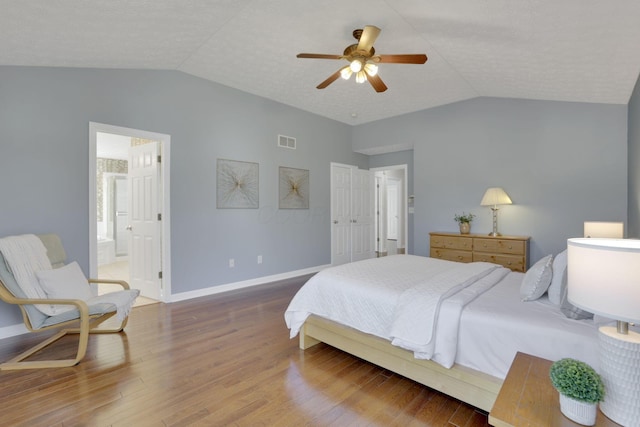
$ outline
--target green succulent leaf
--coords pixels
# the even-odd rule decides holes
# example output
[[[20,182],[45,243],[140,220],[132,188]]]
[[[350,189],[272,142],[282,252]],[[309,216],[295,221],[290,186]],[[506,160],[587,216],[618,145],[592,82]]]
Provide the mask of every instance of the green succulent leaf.
[[[592,403],[596,403],[603,400],[604,394],[604,385],[598,373],[590,366],[584,362],[569,358],[565,358],[553,363],[550,369],[550,376],[553,386],[557,389],[559,393],[580,401]]]

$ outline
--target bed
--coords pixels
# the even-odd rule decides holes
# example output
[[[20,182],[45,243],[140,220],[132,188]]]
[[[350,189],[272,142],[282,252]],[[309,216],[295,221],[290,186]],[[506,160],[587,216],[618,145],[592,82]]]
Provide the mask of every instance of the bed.
[[[597,326],[591,316],[567,316],[558,300],[556,288],[552,299],[550,286],[566,286],[566,277],[562,280],[567,261],[553,273],[551,256],[541,260],[526,273],[518,273],[490,263],[461,263],[410,255],[397,255],[355,262],[326,269],[313,276],[295,295],[284,314],[292,338],[298,335],[300,348],[305,349],[322,342],[421,383],[486,411],[491,409],[515,354],[519,351],[552,360],[568,357],[580,359],[597,368]]]

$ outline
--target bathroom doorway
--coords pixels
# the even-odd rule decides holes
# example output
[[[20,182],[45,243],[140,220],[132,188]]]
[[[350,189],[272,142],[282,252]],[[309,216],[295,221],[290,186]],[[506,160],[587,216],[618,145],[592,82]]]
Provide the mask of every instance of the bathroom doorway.
[[[407,165],[396,165],[371,169],[375,174],[376,189],[375,198],[376,214],[375,218],[376,252],[378,257],[399,254],[407,254],[408,230],[408,224]]]
[[[91,208],[90,213],[90,276],[103,279],[126,280],[132,288],[140,289],[142,302],[168,301],[170,296],[169,195],[169,149],[170,137],[166,135],[96,123],[90,123],[90,150],[91,154],[90,169]]]

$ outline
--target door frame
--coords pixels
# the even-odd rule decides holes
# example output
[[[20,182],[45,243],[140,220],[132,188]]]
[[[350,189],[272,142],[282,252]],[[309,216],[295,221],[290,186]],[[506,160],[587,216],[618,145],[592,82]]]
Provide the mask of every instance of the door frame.
[[[401,164],[399,165],[395,165],[372,168],[370,170],[375,173],[378,172],[393,170],[403,170],[403,183],[402,181],[403,188],[400,194],[399,204],[403,207],[402,219],[404,227],[403,234],[403,244],[404,254],[408,253],[409,244],[408,235],[409,237],[408,206],[408,164]],[[378,221],[379,216],[376,214],[376,222]],[[378,224],[376,223],[376,231],[378,228]]]
[[[155,140],[161,142],[160,150],[162,158],[160,165],[160,179],[159,184],[161,188],[159,206],[159,210],[162,215],[161,228],[161,257],[162,275],[160,295],[163,302],[170,302],[171,296],[171,267],[170,238],[171,234],[170,205],[170,135],[136,129],[117,126],[94,122],[89,122],[89,231],[90,277],[97,277],[98,273],[97,252],[97,206],[96,179],[97,165],[96,161],[97,153],[97,136],[98,132]]]

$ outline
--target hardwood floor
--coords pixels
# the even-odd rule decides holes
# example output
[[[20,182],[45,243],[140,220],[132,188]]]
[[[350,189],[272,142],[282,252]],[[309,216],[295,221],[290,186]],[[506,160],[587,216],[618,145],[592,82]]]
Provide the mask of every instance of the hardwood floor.
[[[155,304],[133,308],[125,333],[91,336],[86,358],[77,366],[70,368],[16,371],[0,371],[1,425],[24,426],[272,426],[488,426],[486,414],[440,393],[323,344],[304,351],[298,350],[296,338],[290,341],[283,314],[291,298],[305,280],[298,279],[170,304]],[[28,334],[0,340],[0,359],[5,360],[16,354],[42,335]],[[65,338],[47,350],[47,355],[64,356],[73,352],[74,340]]]

